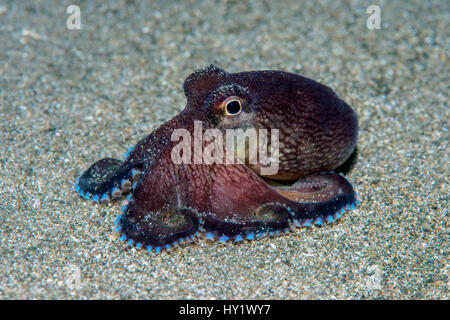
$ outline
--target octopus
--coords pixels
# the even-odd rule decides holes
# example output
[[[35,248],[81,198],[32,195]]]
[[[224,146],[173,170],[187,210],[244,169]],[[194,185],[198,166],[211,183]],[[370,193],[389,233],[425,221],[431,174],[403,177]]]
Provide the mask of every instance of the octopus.
[[[76,190],[83,198],[102,203],[119,198],[125,198],[121,213],[115,221],[115,230],[120,233],[120,238],[131,246],[151,252],[159,252],[191,239],[201,236],[221,242],[237,242],[292,232],[297,228],[319,226],[335,223],[358,204],[353,188],[343,175],[333,172],[351,156],[356,147],[358,128],[357,116],[351,107],[334,93],[329,87],[300,75],[276,70],[254,71],[230,73],[212,65],[194,72],[185,79],[184,88],[187,104],[182,111],[141,140],[126,155],[124,160],[104,158],[91,165],[76,181]],[[250,155],[265,145],[268,153],[249,162]],[[245,133],[224,143],[222,137],[240,130]],[[240,157],[236,150],[224,148],[239,144],[244,138],[245,142]],[[256,147],[249,146],[253,136],[247,132],[256,132]]]

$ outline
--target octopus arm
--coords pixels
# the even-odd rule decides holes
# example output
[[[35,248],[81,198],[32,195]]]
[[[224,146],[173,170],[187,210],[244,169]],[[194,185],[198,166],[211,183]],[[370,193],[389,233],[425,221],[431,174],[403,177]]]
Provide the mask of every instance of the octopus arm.
[[[304,226],[320,225],[333,222],[341,217],[349,210],[353,208],[356,201],[355,194],[349,182],[343,177],[334,173],[316,173],[301,179],[292,185],[284,187],[270,185],[263,180],[247,167],[241,164],[234,165],[218,165],[213,171],[213,179],[206,218],[203,227],[208,232],[219,238],[252,237],[259,234],[276,233],[283,231],[287,231],[291,225]]]

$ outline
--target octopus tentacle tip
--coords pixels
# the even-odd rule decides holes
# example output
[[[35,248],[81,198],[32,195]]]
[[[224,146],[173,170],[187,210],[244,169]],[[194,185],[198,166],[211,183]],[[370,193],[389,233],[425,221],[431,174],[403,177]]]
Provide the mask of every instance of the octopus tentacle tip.
[[[199,226],[199,220],[194,209],[186,208],[180,209],[169,206],[165,207],[157,212],[152,212],[142,215],[137,207],[135,203],[127,204],[123,212],[116,220],[117,224],[121,227],[121,232],[127,235],[127,239],[131,239],[135,243],[142,243],[142,246],[152,249],[151,252],[157,252],[162,249],[166,250],[185,241],[193,239],[198,234]]]
[[[301,228],[333,224],[360,204],[353,189],[342,173],[332,172],[349,158],[357,145],[358,123],[355,112],[328,87],[305,77],[277,70],[230,73],[212,65],[190,74],[183,83],[187,102],[183,111],[128,149],[123,160],[108,158],[101,159],[94,163],[75,181],[74,189],[82,198],[103,203],[128,195],[122,204],[121,213],[114,222],[114,229],[121,234],[120,239],[133,247],[157,253],[197,237],[200,230],[204,238],[222,243],[257,240],[267,236],[276,236]],[[177,128],[195,138],[198,131],[203,135],[198,146],[205,152],[211,145],[205,134],[212,129],[225,137],[228,129],[245,130],[249,128],[273,133],[277,128],[279,141],[278,171],[265,177],[260,174],[267,164],[260,162],[253,164],[246,159],[229,165],[219,161],[211,164],[190,162],[195,143],[180,149],[181,144],[171,138]],[[173,161],[178,149],[182,162]],[[213,150],[216,155],[224,150]],[[195,125],[201,122],[200,131]]]

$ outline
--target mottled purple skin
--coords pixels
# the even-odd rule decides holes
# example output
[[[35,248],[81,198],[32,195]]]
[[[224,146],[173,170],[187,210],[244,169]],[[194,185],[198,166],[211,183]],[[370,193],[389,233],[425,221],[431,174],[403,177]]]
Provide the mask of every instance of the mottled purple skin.
[[[290,73],[279,71],[259,71],[235,73],[229,73],[212,66],[193,72],[186,80],[184,86],[187,102],[185,109],[179,114],[165,123],[137,144],[124,161],[112,159],[102,159],[91,166],[80,178],[77,184],[77,191],[86,198],[103,201],[125,193],[131,182],[136,179],[128,203],[117,220],[117,230],[121,232],[123,239],[136,246],[158,251],[190,237],[201,231],[208,237],[224,241],[231,239],[237,241],[288,230],[291,225],[300,226],[320,225],[337,220],[357,202],[351,185],[341,176],[330,172],[342,164],[350,156],[356,145],[358,130],[357,119],[354,111],[329,88],[312,80]],[[182,128],[187,130],[193,135],[195,120],[202,121],[203,130],[214,128],[223,131],[232,128],[280,129],[280,160],[278,173],[269,177],[278,180],[298,180],[294,185],[281,187],[270,186],[254,172],[259,172],[260,164],[248,166],[241,162],[234,164],[174,164],[171,157],[172,148],[179,142],[170,140],[173,130]],[[238,97],[242,104],[242,112],[237,115],[226,114],[224,101],[230,97]]]

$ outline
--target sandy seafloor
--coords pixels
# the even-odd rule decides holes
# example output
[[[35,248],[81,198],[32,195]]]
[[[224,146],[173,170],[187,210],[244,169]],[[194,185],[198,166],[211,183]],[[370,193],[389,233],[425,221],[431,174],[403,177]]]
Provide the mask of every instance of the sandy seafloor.
[[[0,299],[243,299],[448,299],[450,286],[448,191],[449,185],[448,129],[449,41],[449,1],[249,1],[159,1],[137,1],[1,1],[0,9]],[[337,224],[321,228],[301,229],[283,236],[238,244],[220,244],[204,240],[157,255],[134,250],[119,241],[112,222],[121,210],[118,202],[103,206],[83,200],[74,192],[72,182],[94,161],[103,157],[121,157],[128,148],[185,107],[182,82],[193,70],[212,63],[230,72],[263,69],[280,69],[301,74],[329,85],[357,111],[360,128],[357,163],[346,176],[356,189],[361,205]],[[82,30],[66,29],[66,6],[74,3],[81,7]],[[381,11],[381,30],[368,30],[366,9],[371,4],[379,4]]]

